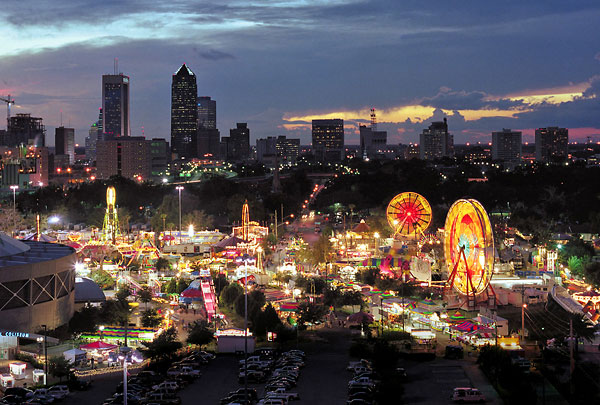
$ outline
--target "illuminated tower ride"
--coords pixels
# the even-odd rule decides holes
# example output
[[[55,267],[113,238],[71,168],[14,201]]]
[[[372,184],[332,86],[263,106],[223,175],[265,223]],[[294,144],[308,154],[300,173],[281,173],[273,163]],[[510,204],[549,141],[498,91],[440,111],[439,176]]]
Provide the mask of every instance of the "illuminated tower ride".
[[[107,188],[106,200],[107,202],[107,206],[103,224],[102,240],[116,245],[116,239],[119,233],[119,229],[117,211],[115,203],[116,201],[116,190],[112,185]]]
[[[249,208],[248,204],[246,200],[243,206],[242,213],[242,238],[246,243],[249,239]]]

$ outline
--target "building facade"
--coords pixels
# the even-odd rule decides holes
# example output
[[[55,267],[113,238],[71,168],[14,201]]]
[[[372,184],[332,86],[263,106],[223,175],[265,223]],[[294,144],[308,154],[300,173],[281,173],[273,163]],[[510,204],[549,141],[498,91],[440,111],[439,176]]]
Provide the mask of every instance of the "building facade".
[[[55,128],[55,155],[64,155],[68,157],[68,161],[70,165],[75,164],[75,132],[74,128],[67,128],[60,126],[62,127]]]
[[[170,161],[170,152],[169,143],[165,139],[159,138],[154,138],[150,141],[151,147],[151,176],[155,178],[164,175],[168,168],[168,165]]]
[[[97,121],[92,124],[88,132],[88,135],[85,139],[85,152],[86,160],[93,162],[96,160],[96,144],[98,140],[102,137],[103,133],[103,117],[102,108],[100,108],[99,113],[99,117]]]
[[[113,75],[102,75],[102,102],[103,128],[104,134],[114,137],[130,136],[130,78],[122,74],[117,74]]]
[[[359,129],[360,133],[360,156],[363,158],[373,159],[379,156],[384,156],[387,145],[387,131],[378,131],[371,127],[360,125]]]
[[[217,120],[216,116],[217,112],[216,107],[216,100],[212,100],[210,96],[202,96],[197,98],[197,106],[198,128],[201,129],[217,129]]]
[[[13,116],[11,116],[8,122],[8,129],[4,133],[3,139],[1,139],[1,145],[10,147],[25,146],[29,145],[37,147],[45,147],[45,142],[46,130],[41,118],[31,116],[31,114],[24,113],[20,113]]]
[[[173,155],[180,159],[189,159],[197,156],[197,140],[198,118],[197,93],[197,84],[195,75],[184,63],[172,77],[171,108],[171,145]]]
[[[317,120],[312,120],[312,149],[316,160],[321,161],[339,161],[343,159],[344,149],[344,123],[343,119],[321,119]]]
[[[20,148],[0,147],[1,158],[0,163],[0,174],[2,187],[6,188],[12,185],[18,185],[20,189],[29,189],[48,185],[49,175],[49,157],[48,148],[31,146],[24,148]]]
[[[227,151],[228,155],[226,160],[238,162],[249,160],[250,155],[250,130],[247,125],[247,123],[237,123],[236,128],[230,129],[230,134]]]
[[[568,145],[569,137],[567,128],[551,127],[539,128],[535,130],[535,145],[536,161],[541,162],[558,162],[566,160],[568,157]]]
[[[420,158],[423,160],[432,160],[447,157],[452,157],[454,154],[453,136],[448,131],[447,119],[445,117],[443,121],[434,122],[420,134]]]
[[[509,166],[513,167],[521,164],[522,150],[522,133],[519,131],[512,131],[509,129],[503,129],[502,131],[492,132],[492,159],[495,161],[503,162]]]
[[[152,170],[151,141],[141,137],[121,137],[117,138],[105,139],[97,141],[97,179],[107,179],[112,176],[117,175],[131,179],[140,177],[145,180],[150,178]]]

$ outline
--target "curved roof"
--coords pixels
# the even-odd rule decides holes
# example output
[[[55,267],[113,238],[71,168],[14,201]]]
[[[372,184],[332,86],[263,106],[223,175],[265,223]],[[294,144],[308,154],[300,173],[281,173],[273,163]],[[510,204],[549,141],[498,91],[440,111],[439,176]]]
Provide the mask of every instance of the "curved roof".
[[[75,303],[96,302],[105,302],[106,298],[104,293],[98,284],[91,279],[86,277],[78,278],[77,276],[75,284]]]
[[[0,257],[10,256],[23,253],[29,251],[30,247],[24,243],[18,240],[12,238],[6,234],[0,232]]]

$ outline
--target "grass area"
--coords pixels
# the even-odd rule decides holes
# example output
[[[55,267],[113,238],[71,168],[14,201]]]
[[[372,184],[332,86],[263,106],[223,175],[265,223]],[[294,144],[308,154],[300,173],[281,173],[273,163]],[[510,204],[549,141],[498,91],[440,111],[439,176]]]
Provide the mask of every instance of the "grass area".
[[[243,329],[244,327],[244,318],[238,315],[233,309],[226,306],[220,306],[219,309],[220,312],[223,313],[230,324],[230,326]]]

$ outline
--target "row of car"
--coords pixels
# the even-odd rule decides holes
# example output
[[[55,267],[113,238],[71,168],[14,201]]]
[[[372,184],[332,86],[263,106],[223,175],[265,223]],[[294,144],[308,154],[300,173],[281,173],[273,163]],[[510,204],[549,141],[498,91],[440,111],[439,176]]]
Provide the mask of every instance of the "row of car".
[[[67,386],[62,384],[60,385],[55,385],[48,388],[39,388],[35,390],[31,390],[21,387],[12,387],[5,390],[4,395],[0,401],[0,404],[23,404],[32,405],[36,404],[43,405],[52,404],[62,400],[68,396],[70,392]]]
[[[352,372],[353,376],[348,384],[348,405],[372,405],[376,403],[374,399],[376,389],[379,382],[379,377],[372,369],[371,362],[365,359],[361,359],[360,361],[352,362],[348,365],[346,369]]]
[[[181,389],[188,384],[193,382],[202,375],[200,367],[210,362],[214,357],[214,355],[203,351],[198,351],[190,354],[179,361],[172,364],[168,369],[164,376],[153,371],[145,370],[128,379],[127,384],[127,401],[128,405],[179,405],[181,400],[177,393]],[[115,394],[103,402],[103,405],[121,405],[124,401],[124,390],[123,381],[117,385]]]

